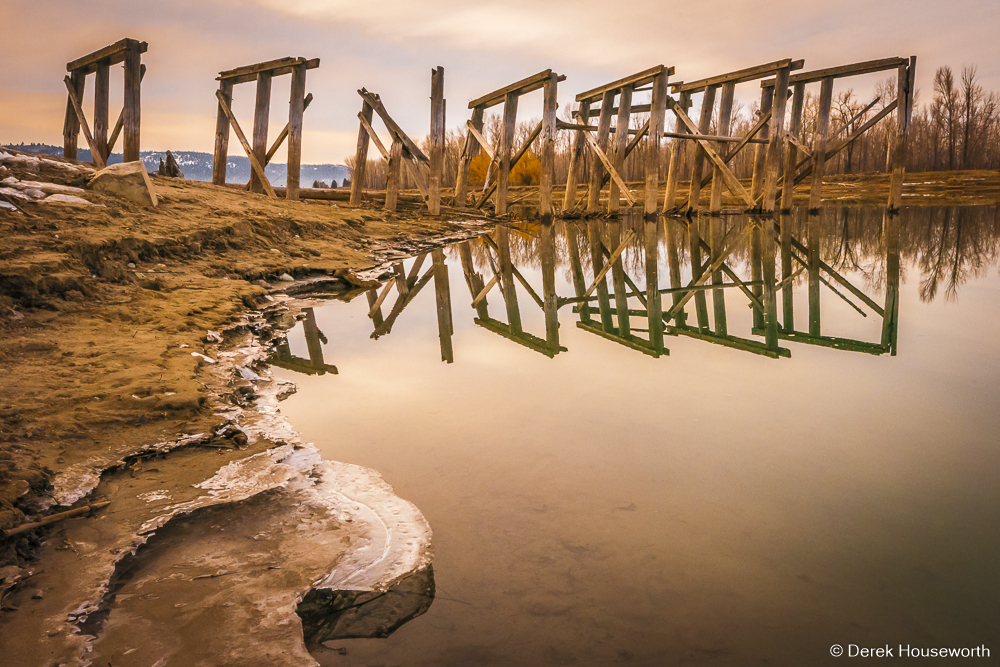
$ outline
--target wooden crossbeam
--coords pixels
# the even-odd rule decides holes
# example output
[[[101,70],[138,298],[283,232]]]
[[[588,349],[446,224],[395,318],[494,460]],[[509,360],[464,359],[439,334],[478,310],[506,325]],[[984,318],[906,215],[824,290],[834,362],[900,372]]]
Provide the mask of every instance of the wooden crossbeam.
[[[68,92],[69,98],[79,123],[81,129],[90,148],[94,165],[99,169],[105,168],[106,164],[102,150],[97,144],[92,134],[74,85],[70,76],[65,76],[64,81]]]
[[[371,106],[375,112],[379,115],[386,127],[393,136],[398,138],[410,154],[412,156],[424,163],[429,163],[429,159],[394,121],[389,115],[377,94],[372,94],[363,88],[357,91],[365,102]]]
[[[894,57],[884,59],[861,62],[852,64],[800,73],[790,76],[788,84],[803,83],[812,83],[820,81],[826,78],[840,78],[878,72],[897,68],[909,62],[909,58]],[[772,78],[761,81],[761,87],[773,87],[776,80]]]
[[[513,93],[523,95],[542,88],[551,76],[553,70],[547,69],[535,75],[528,77],[508,86],[501,88],[469,102],[468,108],[473,109],[480,106],[485,109],[504,102],[507,95]],[[564,81],[566,77],[562,75],[558,75],[558,82]]]
[[[590,132],[583,132],[583,137],[593,152],[601,161],[608,173],[618,186],[622,195],[628,201],[630,206],[634,206],[637,202],[628,187],[620,176],[608,157],[600,147]],[[577,112],[576,117],[582,124],[584,121]]]
[[[269,182],[265,174],[264,169],[253,150],[234,115],[222,92],[218,89],[215,93],[220,105],[220,108],[228,119],[233,129],[245,151],[250,161],[253,170],[259,178],[264,189],[270,198],[277,198],[275,191]]]
[[[362,126],[379,151],[385,161],[388,162],[390,158],[390,155],[378,137],[374,129],[365,117],[364,112],[359,112],[358,117]]]
[[[688,326],[680,327],[667,325],[664,330],[667,334],[676,336],[680,335],[747,352],[775,358],[792,356],[790,350],[786,348],[768,348],[766,344],[755,341],[728,335],[721,335],[703,331]],[[756,328],[753,332],[757,334]]]
[[[267,73],[273,77],[291,73],[296,67],[304,64],[307,70],[318,68],[320,63],[319,58],[307,60],[301,57],[287,57],[279,59],[242,67],[222,72],[215,80],[227,80],[234,84],[255,81],[259,73]]]
[[[594,99],[602,96],[605,92],[614,90],[616,91],[625,86],[640,86],[649,83],[659,74],[666,72],[668,76],[673,76],[675,68],[659,65],[643,71],[579,94],[575,98],[577,102]]]
[[[530,146],[540,134],[542,127],[542,122],[539,122],[528,137],[516,155],[511,159],[510,166],[511,172],[519,161],[527,151]],[[498,186],[498,180],[493,180],[491,184],[486,188],[484,188],[484,193],[474,207],[479,210],[496,190]]]
[[[592,283],[582,296],[589,297],[611,269],[616,259],[620,256],[635,237],[634,231],[630,229],[625,234],[620,245],[611,253],[607,257],[607,262],[595,277]],[[603,242],[601,246],[603,250]]]
[[[662,352],[655,350],[649,342],[635,336],[629,335],[623,335],[618,332],[610,332],[606,331],[600,327],[589,324],[579,320],[575,325],[579,328],[603,338],[620,344],[631,349],[635,350],[656,358],[669,355],[669,351],[665,349]]]
[[[560,352],[567,351],[566,347],[551,345],[546,341],[526,332],[520,331],[515,333],[509,325],[492,318],[476,317],[474,323],[492,332],[551,358]]]
[[[693,93],[701,92],[708,87],[732,82],[737,84],[762,78],[774,73],[779,70],[788,67],[793,71],[800,70],[804,65],[804,60],[783,59],[777,61],[691,82],[679,82],[670,85],[672,93],[686,92]]]
[[[124,61],[126,52],[131,43],[135,43],[137,40],[127,38],[70,62],[66,66],[68,72],[76,71],[85,74],[93,73],[101,64],[114,65]],[[147,52],[149,45],[145,42],[139,42],[139,54]]]
[[[488,294],[498,283],[496,276],[494,276],[483,288],[478,294],[476,294],[472,302],[472,307],[476,308]]]
[[[395,282],[394,280],[388,280],[382,291],[372,305],[368,314],[371,319],[379,310]]]
[[[729,168],[727,164],[718,154],[708,141],[698,139],[698,143],[702,148],[707,156],[719,170],[728,189],[736,196],[740,198],[750,207],[754,207],[754,201],[750,195]],[[668,106],[692,134],[697,133],[697,127],[694,123],[673,99],[668,96],[667,101]]]
[[[485,138],[471,120],[467,122],[467,127],[471,136],[478,142],[491,161],[491,162],[495,160],[495,151],[488,143]]]
[[[756,225],[748,224],[742,234],[703,271],[700,276],[694,279],[688,286],[689,288],[699,286],[705,284],[712,276],[712,274],[719,270],[729,256],[750,234]],[[663,321],[668,322],[672,319],[682,310],[684,306],[696,293],[694,290],[689,290],[682,295],[668,312],[663,315]]]
[[[381,325],[377,326],[370,337],[376,339],[382,335],[390,332],[395,321],[404,309],[430,280],[434,272],[434,268],[430,267],[420,278],[416,284],[406,294],[403,298],[397,300],[389,314]]]

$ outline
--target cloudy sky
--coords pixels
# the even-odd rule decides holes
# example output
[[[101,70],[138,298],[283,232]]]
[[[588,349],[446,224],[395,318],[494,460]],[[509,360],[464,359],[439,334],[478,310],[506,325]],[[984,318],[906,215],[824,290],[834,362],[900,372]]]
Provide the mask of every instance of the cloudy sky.
[[[998,0],[840,0],[836,2],[808,0],[616,0],[600,3],[587,0],[513,0],[475,3],[469,0],[153,0],[0,0],[0,143],[37,142],[60,144],[65,101],[65,63],[127,36],[149,42],[142,102],[142,150],[212,150],[216,112],[214,93],[218,71],[285,56],[320,57],[321,67],[308,73],[307,88],[315,98],[306,115],[303,161],[340,163],[353,152],[357,136],[360,86],[380,94],[390,113],[415,140],[428,132],[430,70],[444,66],[448,128],[463,125],[469,116],[467,101],[549,67],[568,77],[559,89],[560,104],[568,104],[576,93],[661,63],[677,67],[673,80],[692,80],[787,57],[806,60],[806,70],[892,56],[918,55],[917,80],[921,100],[930,99],[932,74],[939,65],[978,65],[980,82],[990,90],[1000,90],[1000,54],[994,34],[1000,21]],[[272,93],[272,138],[287,119],[288,76],[275,80]],[[237,85],[234,109],[247,133],[251,132],[252,83]],[[882,75],[840,81],[838,91],[852,86],[863,98]],[[540,92],[522,100],[522,119],[540,115]],[[112,119],[121,97],[121,69],[112,72]],[[748,102],[760,92],[751,82],[738,87],[738,97]],[[88,93],[84,107],[93,108]],[[241,150],[233,139],[230,151]]]

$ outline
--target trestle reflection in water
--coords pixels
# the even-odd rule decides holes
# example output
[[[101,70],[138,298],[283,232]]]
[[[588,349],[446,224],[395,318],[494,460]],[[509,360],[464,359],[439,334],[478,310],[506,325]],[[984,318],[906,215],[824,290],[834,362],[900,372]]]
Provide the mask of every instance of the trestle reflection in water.
[[[323,665],[733,664],[811,664],[831,662],[830,645],[994,646],[1000,652],[995,555],[1000,547],[1000,461],[996,388],[1000,379],[1000,294],[997,208],[904,209],[898,218],[873,208],[831,209],[770,220],[739,217],[520,224],[398,264],[391,281],[360,299],[313,308],[276,363],[286,369],[336,369],[323,375],[277,371],[300,387],[281,409],[330,458],[370,466],[423,511],[434,531],[436,599],[427,612],[384,639],[327,642],[342,652],[316,652]]]

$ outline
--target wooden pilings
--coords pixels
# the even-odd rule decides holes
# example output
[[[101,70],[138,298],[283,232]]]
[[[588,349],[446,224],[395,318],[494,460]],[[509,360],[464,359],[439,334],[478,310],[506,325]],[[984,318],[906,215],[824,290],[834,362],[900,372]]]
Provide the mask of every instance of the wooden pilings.
[[[299,199],[300,182],[302,119],[307,104],[305,92],[306,71],[319,67],[319,59],[308,60],[301,57],[287,57],[221,72],[217,79],[220,83],[217,93],[218,111],[213,168],[213,184],[225,185],[230,128],[235,132],[251,163],[252,170],[249,188],[252,192],[265,192],[272,197],[277,197],[265,174],[265,167],[286,135],[288,140],[286,199]],[[274,77],[292,74],[288,123],[269,152],[267,143],[270,111],[271,84]],[[252,144],[248,141],[232,111],[233,88],[237,83],[256,82]]]
[[[83,131],[95,166],[104,167],[119,135],[124,128],[124,162],[137,161],[140,157],[141,82],[146,67],[141,63],[141,54],[147,52],[148,44],[134,39],[126,38],[67,64],[68,75],[66,83],[68,95],[67,108],[64,124],[64,157],[75,160],[77,156],[79,132]],[[124,98],[122,112],[114,129],[109,136],[110,67],[119,63],[124,63]],[[84,114],[82,105],[86,76],[95,73],[95,86],[93,128],[92,134]]]

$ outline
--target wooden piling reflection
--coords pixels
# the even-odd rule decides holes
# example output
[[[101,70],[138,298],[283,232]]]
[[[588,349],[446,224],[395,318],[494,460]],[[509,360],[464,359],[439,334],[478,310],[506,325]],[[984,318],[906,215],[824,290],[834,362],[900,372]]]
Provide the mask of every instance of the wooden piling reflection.
[[[441,248],[431,251],[435,289],[435,300],[442,361],[449,363],[454,363],[454,355],[452,343],[453,327],[450,288],[448,270],[445,264],[445,257],[444,252]]]

